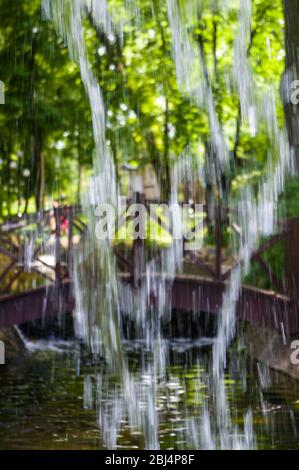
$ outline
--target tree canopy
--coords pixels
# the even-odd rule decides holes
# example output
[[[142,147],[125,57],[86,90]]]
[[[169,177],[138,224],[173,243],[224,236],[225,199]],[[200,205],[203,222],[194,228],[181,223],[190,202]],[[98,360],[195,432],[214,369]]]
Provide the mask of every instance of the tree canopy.
[[[52,24],[43,13],[40,0],[13,2],[1,0],[0,46],[1,78],[5,85],[5,105],[0,105],[0,163],[1,175],[0,214],[26,211],[34,206],[41,208],[52,198],[64,196],[71,202],[78,200],[86,177],[92,170],[93,139],[90,110],[81,81],[78,66],[69,59],[67,47],[56,33]],[[106,107],[106,136],[119,176],[125,162],[141,166],[152,163],[166,195],[169,191],[171,168],[186,148],[190,149],[193,158],[204,161],[208,157],[207,148],[210,136],[210,128],[206,110],[197,105],[178,85],[172,49],[172,36],[167,14],[167,2],[144,0],[135,2],[140,22],[132,21],[131,13],[122,0],[109,0],[109,7],[114,17],[122,19],[123,35],[105,34],[88,14],[84,26],[84,33],[90,61],[103,91]],[[257,132],[252,132],[251,124],[242,122],[239,98],[231,77],[234,57],[234,43],[238,28],[239,2],[230,2],[229,8],[220,8],[217,2],[200,2],[201,8],[200,15],[188,19],[194,31],[194,40],[199,46],[213,94],[217,114],[228,146],[231,170],[229,184],[233,191],[259,177],[266,165],[269,139],[266,129],[259,128]],[[286,56],[284,28],[285,9],[282,0],[253,0],[249,42],[247,51],[257,91],[269,88],[277,97],[277,114],[280,127],[284,126],[284,109],[279,97],[280,83],[285,68]],[[289,27],[286,34],[291,34]]]

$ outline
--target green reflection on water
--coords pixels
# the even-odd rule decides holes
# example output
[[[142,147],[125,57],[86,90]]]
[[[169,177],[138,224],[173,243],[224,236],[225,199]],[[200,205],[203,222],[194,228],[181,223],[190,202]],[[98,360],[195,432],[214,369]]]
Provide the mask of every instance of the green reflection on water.
[[[103,449],[100,430],[97,425],[96,394],[96,376],[102,376],[104,386],[113,384],[117,386],[117,377],[108,376],[103,365],[91,365],[87,363],[78,367],[78,351],[37,350],[26,357],[1,369],[0,378],[0,449]],[[226,376],[226,385],[234,422],[242,424],[243,415],[249,404],[252,408],[258,448],[299,449],[299,439],[297,433],[299,426],[299,388],[296,382],[277,374],[273,374],[272,385],[269,389],[261,391],[255,378],[248,371],[249,380],[245,392],[242,382],[231,376]],[[203,403],[208,398],[208,388],[204,380],[205,370],[204,364],[195,364],[184,356],[180,360],[179,359],[167,368],[167,382],[160,383],[157,403],[160,424],[159,433],[161,449],[177,448],[187,448],[182,432],[186,427],[186,419],[191,417],[200,419]],[[131,430],[125,421],[121,428],[118,440],[119,448],[143,448],[143,438],[138,429]],[[92,394],[93,402],[86,405],[84,398],[84,381],[88,377],[93,385]],[[131,361],[132,373],[139,375],[138,355],[134,354]],[[210,413],[213,422],[214,410],[211,402]]]

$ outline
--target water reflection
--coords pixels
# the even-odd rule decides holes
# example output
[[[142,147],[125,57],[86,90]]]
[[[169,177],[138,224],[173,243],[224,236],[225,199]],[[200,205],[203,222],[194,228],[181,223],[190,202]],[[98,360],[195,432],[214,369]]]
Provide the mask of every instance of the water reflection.
[[[121,386],[117,377],[108,373],[104,362],[93,363],[81,354],[79,343],[73,342],[44,340],[30,343],[27,357],[2,368],[0,378],[0,449],[104,449],[101,432],[101,420],[97,413],[99,400],[105,400],[100,409],[106,409],[108,419],[110,410],[122,412],[121,406],[117,407],[114,400],[121,400]],[[166,376],[156,381],[156,408],[158,419],[157,436],[161,449],[187,449],[186,434],[192,431],[192,423],[202,422],[209,393],[207,378],[208,362],[210,357],[211,339],[205,338],[199,340],[169,340],[170,360]],[[250,363],[247,367],[247,384],[237,375],[232,363],[225,379],[225,385],[234,424],[243,425],[243,416],[249,404],[253,411],[253,420],[258,449],[299,449],[299,384],[280,374],[263,371],[263,366]],[[129,359],[130,370],[139,389],[143,394],[138,401],[140,407],[148,405],[145,392],[150,385],[151,377],[140,364],[146,364],[150,352],[145,352],[141,341],[126,341],[125,346]],[[115,430],[118,449],[135,449],[144,447],[144,437],[138,427],[130,429],[126,416],[121,416],[119,429]],[[211,403],[209,410],[211,427],[215,421],[216,413]],[[112,422],[115,417],[110,415]]]

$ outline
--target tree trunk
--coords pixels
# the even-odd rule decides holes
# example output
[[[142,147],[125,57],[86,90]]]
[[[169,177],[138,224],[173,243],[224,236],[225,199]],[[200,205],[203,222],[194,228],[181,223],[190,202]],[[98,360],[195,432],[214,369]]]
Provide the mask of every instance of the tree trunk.
[[[164,150],[163,154],[162,179],[162,195],[166,201],[170,197],[171,189],[171,179],[169,163],[169,128],[168,130],[169,122],[169,101],[167,97],[166,102],[165,112],[164,131]]]
[[[32,137],[32,142],[34,159],[36,167],[36,211],[43,211],[44,207],[45,180],[45,166],[43,148],[43,141],[40,130],[36,129],[35,136]]]
[[[77,188],[76,203],[80,205],[81,197],[81,184],[82,168],[81,164],[82,158],[82,152],[81,141],[80,130],[78,127],[77,132],[78,132],[77,139]]]
[[[79,204],[80,204],[81,198],[81,183],[82,169],[80,161],[78,161],[77,166],[77,188],[76,203]]]
[[[294,153],[295,158],[294,165],[298,172],[299,168],[299,105],[291,98],[294,91],[294,81],[299,79],[299,0],[283,0],[284,13],[285,17],[285,41],[286,57],[285,70],[281,82],[281,95],[283,100],[287,130],[290,146]]]
[[[296,218],[288,221],[287,230],[287,235],[285,243],[285,278],[286,288],[287,292],[292,299],[298,299],[299,291],[299,219]]]
[[[285,43],[286,55],[285,70],[281,82],[281,94],[284,106],[286,124],[290,146],[294,154],[294,166],[299,172],[299,105],[294,102],[292,97],[294,81],[299,79],[299,0],[283,0],[283,4],[285,19]],[[287,291],[291,298],[298,298],[299,288],[299,219],[294,219],[288,223],[287,239],[285,245],[285,278]]]
[[[39,210],[42,211],[44,210],[44,206],[45,186],[45,170],[44,153],[42,148],[40,148],[39,151],[39,194],[38,192],[39,200]]]

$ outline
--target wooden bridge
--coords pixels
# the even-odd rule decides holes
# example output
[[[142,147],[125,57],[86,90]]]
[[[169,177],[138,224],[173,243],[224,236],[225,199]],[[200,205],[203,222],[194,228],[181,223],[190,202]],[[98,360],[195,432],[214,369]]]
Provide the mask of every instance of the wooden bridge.
[[[0,329],[40,318],[71,312],[74,308],[74,298],[72,294],[72,262],[74,250],[80,249],[80,243],[87,229],[80,207],[74,206],[63,206],[43,213],[18,217],[5,221],[0,227]],[[215,314],[219,312],[226,283],[232,268],[238,261],[231,256],[228,249],[223,242],[223,229],[229,225],[227,211],[218,208],[214,211],[213,224],[205,206],[205,227],[211,231],[214,244],[201,250],[184,252],[184,271],[176,276],[173,282],[169,279],[172,286],[172,308],[185,311],[201,311]],[[286,255],[287,269],[292,270],[284,283],[273,274],[263,255],[277,243],[282,241],[291,248],[298,242],[299,221],[295,219],[283,224],[281,232],[266,240],[252,257],[268,279],[270,288],[265,290],[252,286],[243,286],[237,306],[237,317],[254,324],[278,330],[288,337],[299,332],[299,317],[296,285],[299,260],[295,260],[294,256]],[[137,290],[144,273],[136,269],[136,263],[145,249],[144,241],[137,239],[128,247],[115,244],[114,249],[118,264],[119,277],[123,283],[131,283]],[[147,207],[153,201],[143,201]],[[158,224],[164,223],[157,217]]]

